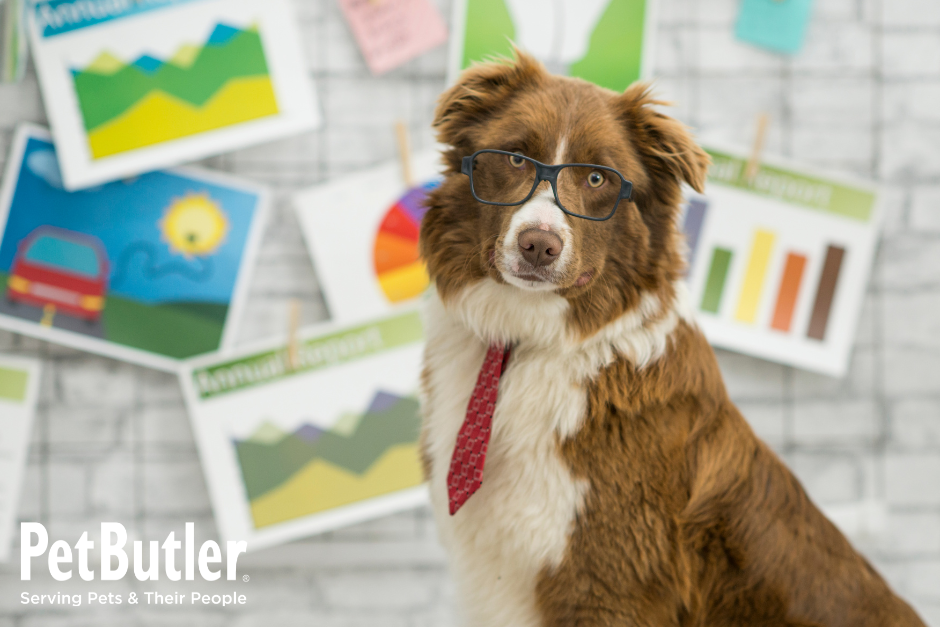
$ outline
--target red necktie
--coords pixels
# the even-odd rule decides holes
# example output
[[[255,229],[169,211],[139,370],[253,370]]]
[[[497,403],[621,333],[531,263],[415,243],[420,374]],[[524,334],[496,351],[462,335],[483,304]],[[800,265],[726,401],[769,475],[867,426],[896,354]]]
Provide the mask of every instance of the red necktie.
[[[509,345],[494,344],[490,346],[480,371],[477,382],[470,399],[465,420],[459,431],[447,478],[450,514],[454,515],[459,509],[481,486],[483,469],[491,431],[491,423],[497,399],[499,380],[507,365],[511,350]]]

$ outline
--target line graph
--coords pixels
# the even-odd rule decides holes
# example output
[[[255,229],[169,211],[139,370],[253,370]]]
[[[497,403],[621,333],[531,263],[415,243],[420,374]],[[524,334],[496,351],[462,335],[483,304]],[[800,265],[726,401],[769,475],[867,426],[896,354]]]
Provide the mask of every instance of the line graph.
[[[378,391],[363,414],[343,415],[333,428],[325,430],[305,422],[289,433],[270,422],[262,422],[247,439],[233,441],[256,528],[296,518],[420,484],[422,479],[417,453],[417,442],[420,423],[417,400]]]
[[[105,49],[84,68],[72,69],[72,77],[92,157],[97,159],[207,131],[277,114],[279,110],[259,30],[255,25],[244,29],[218,22],[204,45],[183,44],[166,61],[146,53],[127,63]]]

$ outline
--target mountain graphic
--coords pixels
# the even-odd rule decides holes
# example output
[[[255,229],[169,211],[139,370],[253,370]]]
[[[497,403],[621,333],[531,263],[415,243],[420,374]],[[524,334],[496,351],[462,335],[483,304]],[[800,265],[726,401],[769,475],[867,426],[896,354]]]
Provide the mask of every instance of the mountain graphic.
[[[420,422],[417,400],[380,391],[373,398],[366,412],[359,415],[357,424],[350,425],[348,416],[340,429],[323,430],[309,424],[303,424],[292,432],[285,432],[269,422],[264,422],[245,440],[233,440],[249,500],[254,501],[288,482],[315,460],[322,460],[355,475],[362,476],[394,446],[417,443]]]
[[[85,67],[71,70],[79,106],[93,156],[99,158],[279,113],[260,33],[255,26],[243,29],[219,22],[203,46],[184,44],[166,61],[146,53],[128,63],[106,50]]]

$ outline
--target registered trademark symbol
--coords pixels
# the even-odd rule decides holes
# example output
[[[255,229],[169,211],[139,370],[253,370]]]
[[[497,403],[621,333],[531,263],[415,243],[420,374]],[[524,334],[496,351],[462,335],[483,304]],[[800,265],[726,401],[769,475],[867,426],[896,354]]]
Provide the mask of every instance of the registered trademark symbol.
[[[250,579],[249,575],[246,574],[245,576],[244,574],[242,578],[244,582],[246,582],[250,581]]]

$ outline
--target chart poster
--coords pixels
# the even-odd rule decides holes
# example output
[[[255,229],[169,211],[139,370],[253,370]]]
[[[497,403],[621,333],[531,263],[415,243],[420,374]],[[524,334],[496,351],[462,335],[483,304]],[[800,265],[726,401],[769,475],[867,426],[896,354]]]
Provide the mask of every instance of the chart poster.
[[[26,71],[27,49],[25,31],[24,4],[25,0],[0,0],[0,83],[9,83],[21,81]]]
[[[393,162],[315,187],[297,194],[294,201],[304,236],[314,263],[327,304],[334,320],[348,322],[384,315],[420,297],[427,289],[429,281],[425,265],[419,257],[418,247],[420,224],[426,212],[424,202],[428,193],[440,184],[440,154],[435,150],[413,156],[412,163],[416,182],[410,189],[403,181],[400,164]]]
[[[455,82],[460,72],[474,63],[498,57],[511,57],[513,44],[538,58],[553,73],[581,78],[620,93],[638,79],[652,77],[656,25],[655,10],[656,0],[536,0],[456,0],[453,11],[454,19],[449,60],[448,76],[450,84]]]
[[[0,328],[155,368],[175,372],[180,360],[228,346],[234,338],[234,324],[247,294],[248,275],[258,248],[269,195],[263,188],[229,177],[194,169],[160,171],[76,192],[65,191],[52,140],[46,130],[27,126],[19,128],[8,163],[0,199]]]
[[[682,224],[689,244],[688,282],[701,327],[713,345],[833,376],[845,375],[872,266],[881,217],[878,189],[869,183],[835,175],[829,175],[778,160],[766,159],[751,180],[745,176],[747,158],[732,150],[708,148],[712,161],[705,195],[690,197]]]
[[[304,65],[304,56],[289,0],[31,0],[30,33],[40,83],[60,158],[65,188],[74,190],[197,159],[314,128],[319,124],[312,83]]]
[[[17,513],[25,471],[31,426],[35,415],[39,387],[40,365],[37,360],[0,354],[0,563],[9,561],[14,541],[19,531],[16,525]]]
[[[276,341],[230,354],[187,361],[180,376],[220,532],[226,540],[246,540],[252,550],[341,527],[422,504],[427,500],[419,454],[420,417],[416,398],[423,345],[423,332],[419,314],[414,309],[356,325],[328,325],[301,335],[295,351]]]

